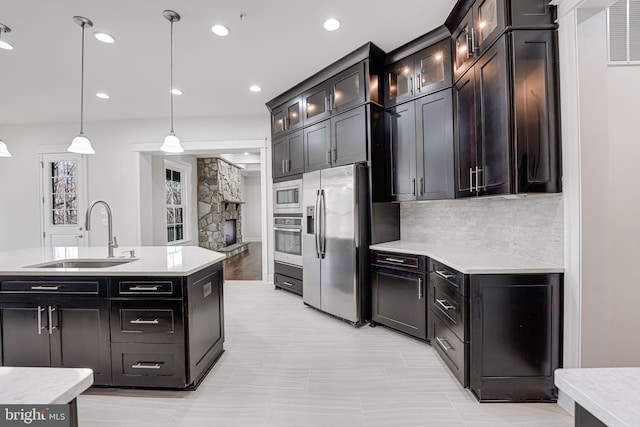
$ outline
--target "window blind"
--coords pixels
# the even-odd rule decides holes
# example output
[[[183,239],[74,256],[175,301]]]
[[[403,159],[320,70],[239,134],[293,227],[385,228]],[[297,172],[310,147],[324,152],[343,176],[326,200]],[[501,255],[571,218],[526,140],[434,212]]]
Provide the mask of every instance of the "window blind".
[[[635,65],[640,65],[640,0],[619,0],[607,9],[608,57],[609,64],[614,65],[626,64]]]

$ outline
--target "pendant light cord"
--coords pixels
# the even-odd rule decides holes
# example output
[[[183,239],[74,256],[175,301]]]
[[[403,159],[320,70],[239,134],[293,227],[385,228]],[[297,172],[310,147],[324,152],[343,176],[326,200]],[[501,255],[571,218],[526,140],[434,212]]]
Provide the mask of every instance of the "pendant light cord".
[[[173,91],[173,19],[170,22],[170,80],[171,110],[171,126],[170,133],[174,135],[174,123],[173,100],[174,96]]]
[[[84,23],[81,25],[82,29],[82,42],[81,47],[82,45],[81,62],[81,96],[80,105],[81,109],[80,114],[80,135],[84,135],[83,128],[83,110],[84,102],[83,104],[84,84],[84,61],[85,39],[85,25]]]

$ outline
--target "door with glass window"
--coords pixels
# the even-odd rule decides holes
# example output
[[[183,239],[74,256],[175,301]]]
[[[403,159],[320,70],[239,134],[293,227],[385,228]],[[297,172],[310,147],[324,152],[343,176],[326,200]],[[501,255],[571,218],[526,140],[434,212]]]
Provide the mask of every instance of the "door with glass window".
[[[86,242],[84,226],[84,217],[86,209],[86,178],[84,172],[83,158],[81,154],[65,153],[59,154],[43,154],[41,158],[42,190],[42,245],[46,247],[79,246],[86,246]]]

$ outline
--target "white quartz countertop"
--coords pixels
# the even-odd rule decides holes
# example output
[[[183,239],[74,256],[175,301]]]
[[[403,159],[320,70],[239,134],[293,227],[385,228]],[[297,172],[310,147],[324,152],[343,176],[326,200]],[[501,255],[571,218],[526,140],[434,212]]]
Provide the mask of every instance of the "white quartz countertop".
[[[538,273],[563,273],[564,269],[562,265],[551,264],[513,255],[499,251],[484,248],[457,246],[451,246],[413,242],[399,240],[370,246],[372,250],[423,255],[440,262],[464,274],[515,274]]]
[[[136,260],[125,264],[102,268],[38,268],[33,266],[52,261],[61,260],[86,259],[107,259],[107,247],[69,247],[35,248],[6,251],[0,251],[0,275],[60,276],[186,276],[223,260],[226,255],[210,250],[193,246],[144,246],[142,247],[122,247],[115,250],[115,258],[128,258],[130,254],[123,255],[124,251],[134,250]]]
[[[0,367],[0,404],[7,405],[22,404],[31,405],[64,404],[68,403],[74,399],[93,384],[93,370],[83,368],[49,368],[27,367]]]
[[[557,387],[584,408],[609,427],[633,427],[640,426],[640,368],[581,368],[577,369],[559,369],[555,371],[555,383]]]

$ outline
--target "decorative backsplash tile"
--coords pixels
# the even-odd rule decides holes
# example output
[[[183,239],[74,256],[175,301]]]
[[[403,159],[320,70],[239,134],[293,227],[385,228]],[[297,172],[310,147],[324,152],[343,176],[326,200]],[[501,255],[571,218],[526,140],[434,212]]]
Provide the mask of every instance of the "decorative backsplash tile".
[[[563,194],[545,194],[543,195],[530,195],[515,199],[507,199],[500,197],[401,203],[401,240],[448,244],[457,244],[494,249],[546,262],[563,264]]]

